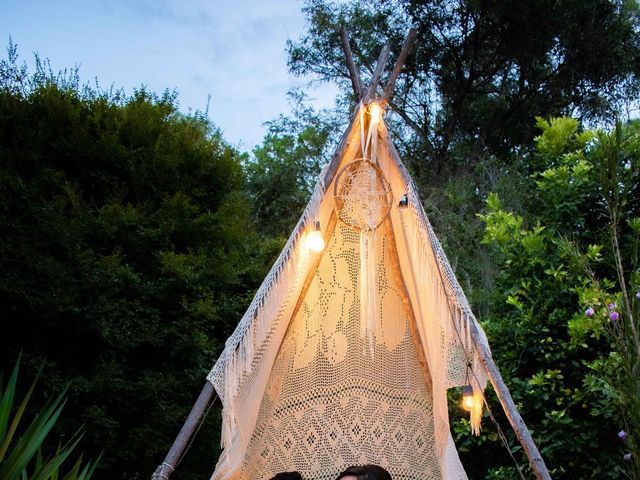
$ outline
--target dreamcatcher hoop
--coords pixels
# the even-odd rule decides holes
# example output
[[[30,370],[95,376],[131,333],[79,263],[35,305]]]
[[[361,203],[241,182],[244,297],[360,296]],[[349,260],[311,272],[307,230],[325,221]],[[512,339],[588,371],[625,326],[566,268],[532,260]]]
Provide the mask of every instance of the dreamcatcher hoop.
[[[334,203],[338,217],[342,222],[359,231],[372,231],[382,224],[389,214],[392,203],[392,194],[391,189],[382,171],[376,164],[365,158],[358,158],[341,169],[337,175],[334,185]]]

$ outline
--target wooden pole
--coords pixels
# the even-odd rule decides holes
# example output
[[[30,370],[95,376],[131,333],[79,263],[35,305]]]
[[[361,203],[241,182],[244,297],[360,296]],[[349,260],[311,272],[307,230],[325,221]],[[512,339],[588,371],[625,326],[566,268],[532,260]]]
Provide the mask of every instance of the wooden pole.
[[[340,32],[341,42],[350,76],[354,93],[356,98],[356,103],[362,99],[362,83],[357,69],[354,62],[346,28],[341,25]]]
[[[533,439],[516,407],[512,397],[485,343],[481,341],[479,333],[475,324],[471,321],[471,327],[472,339],[474,346],[487,373],[489,379],[503,408],[505,414],[526,454],[535,477],[539,480],[552,480],[545,463]]]
[[[382,49],[379,57],[377,63],[376,67],[373,74],[371,82],[364,97],[364,102],[371,100],[374,96],[383,70],[389,57],[390,51],[389,46],[385,45]]]
[[[192,437],[203,416],[206,409],[215,393],[213,386],[209,381],[207,381],[178,435],[162,463],[157,468],[151,478],[153,480],[168,480],[170,475],[174,470],[186,447],[189,441]]]
[[[384,97],[389,103],[394,93],[395,84],[401,70],[404,65],[409,54],[416,36],[416,29],[411,28],[408,33],[400,53],[397,59],[391,74],[384,89]]]

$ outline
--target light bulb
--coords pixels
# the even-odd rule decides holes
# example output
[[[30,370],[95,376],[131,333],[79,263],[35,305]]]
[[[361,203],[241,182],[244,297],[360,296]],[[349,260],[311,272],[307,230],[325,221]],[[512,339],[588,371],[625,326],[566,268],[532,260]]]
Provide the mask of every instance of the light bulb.
[[[383,114],[382,108],[379,103],[375,102],[371,102],[369,105],[369,111],[371,118],[372,122],[373,121],[379,122],[382,118],[382,114]]]
[[[317,253],[321,252],[325,247],[325,242],[322,236],[320,229],[320,222],[316,220],[314,230],[308,234],[306,242],[309,249]]]
[[[467,385],[463,387],[462,406],[466,411],[470,411],[473,409],[475,402],[473,393],[473,389],[471,385]]]

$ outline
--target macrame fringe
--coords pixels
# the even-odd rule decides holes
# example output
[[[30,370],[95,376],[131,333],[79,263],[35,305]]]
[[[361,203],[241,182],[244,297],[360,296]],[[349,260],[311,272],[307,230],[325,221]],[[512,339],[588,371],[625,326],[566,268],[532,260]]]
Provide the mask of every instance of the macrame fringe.
[[[472,312],[438,240],[426,216],[414,183],[410,182],[406,187],[409,203],[408,207],[399,211],[400,218],[405,239],[411,239],[409,253],[411,265],[420,265],[423,269],[414,269],[414,280],[419,290],[417,302],[425,321],[425,311],[434,315],[426,315],[427,324],[426,349],[433,385],[434,430],[437,450],[443,459],[447,459],[450,435],[446,389],[456,386],[462,386],[465,382],[467,358],[472,358],[472,375],[474,379],[474,394],[481,397],[487,382],[487,377],[475,350],[472,338],[472,327],[479,334],[486,345],[486,339]],[[384,171],[395,166],[405,173],[403,178],[410,178],[389,141],[388,132],[384,131],[389,146],[381,157]],[[483,403],[476,398],[475,407],[471,413],[472,433],[480,433]],[[443,478],[448,478],[449,472],[446,462],[441,465]],[[440,321],[433,320],[432,316],[438,316]]]
[[[379,222],[379,218],[367,218],[367,229],[360,231],[360,294],[361,316],[361,336],[369,347],[369,353],[373,359],[374,353],[375,335],[374,335],[377,319],[377,266],[374,252],[376,247],[375,243],[376,237],[375,230]],[[379,117],[371,117],[366,135],[364,129],[364,115],[366,107],[360,102],[359,106],[360,124],[360,135],[362,155],[377,165],[378,157]],[[374,189],[377,184],[376,173],[372,170],[370,174],[372,178],[370,183]]]
[[[438,298],[440,302],[447,306],[450,313],[451,321],[441,322],[444,328],[445,344],[453,344],[460,343],[463,352],[450,352],[449,356],[451,360],[457,356],[459,362],[471,361],[471,367],[475,400],[471,415],[472,432],[477,435],[480,431],[483,408],[482,393],[486,387],[487,377],[474,346],[472,329],[479,331],[476,320],[469,306],[463,291],[458,283],[444,252],[423,210],[415,185],[412,183],[407,187],[410,205],[408,226],[410,238],[417,239],[417,249],[421,264],[430,266],[426,272],[427,278],[420,279],[426,283],[420,285],[432,284],[431,298]],[[457,383],[451,380],[443,379],[447,389],[461,384],[465,381],[459,377]],[[434,282],[432,278],[440,278],[442,282]],[[466,366],[461,371],[466,371]]]
[[[325,169],[319,178],[310,201],[297,226],[271,270],[263,282],[237,328],[225,344],[225,348],[207,378],[216,388],[224,406],[221,445],[227,451],[232,449],[237,435],[237,404],[236,400],[243,379],[253,371],[256,350],[267,341],[282,309],[286,306],[291,294],[300,288],[310,264],[311,254],[303,247],[305,231],[313,229],[313,224],[318,215],[325,190],[323,181]]]
[[[483,406],[484,398],[483,394],[476,385],[474,385],[473,402],[473,406],[470,412],[470,420],[471,430],[474,435],[478,436],[481,432],[481,423],[483,412]]]

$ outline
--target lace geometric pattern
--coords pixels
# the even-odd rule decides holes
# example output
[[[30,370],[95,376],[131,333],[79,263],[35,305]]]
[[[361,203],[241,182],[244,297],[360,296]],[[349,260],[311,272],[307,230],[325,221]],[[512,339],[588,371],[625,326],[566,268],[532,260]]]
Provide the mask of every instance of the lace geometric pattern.
[[[353,229],[338,221],[333,232],[323,232],[328,243],[316,268],[304,247],[304,236],[317,219],[328,226],[337,199],[319,183],[299,225],[287,244],[207,378],[213,384],[224,405],[222,438],[224,449],[211,479],[267,479],[279,471],[300,470],[307,479],[330,479],[349,464],[378,463],[389,469],[395,479],[467,479],[448,429],[447,388],[465,383],[468,354],[473,360],[474,393],[482,391],[487,380],[471,340],[472,330],[488,352],[486,336],[477,322],[422,208],[418,195],[381,122],[378,165],[395,198],[408,193],[409,207],[402,210],[393,205],[383,224],[365,235],[371,235],[371,248],[362,249],[362,236],[367,229]],[[357,114],[341,142],[342,165],[347,165],[361,154]],[[376,276],[367,275],[367,308],[362,308],[363,290],[359,284],[364,266]],[[308,271],[314,272],[310,283],[305,281]],[[391,246],[396,246],[397,258],[391,256]],[[367,325],[365,338],[362,331],[363,319]]]
[[[346,225],[338,223],[299,308],[292,319],[277,356],[261,403],[255,428],[238,479],[268,479],[277,472],[299,470],[305,479],[330,480],[350,464],[378,463],[390,471],[394,479],[441,479],[441,468],[434,445],[432,398],[419,357],[402,296],[402,286],[397,283],[390,257],[390,238],[380,228],[374,253],[376,257],[377,309],[375,321],[373,353],[361,335],[359,298],[360,234]]]

